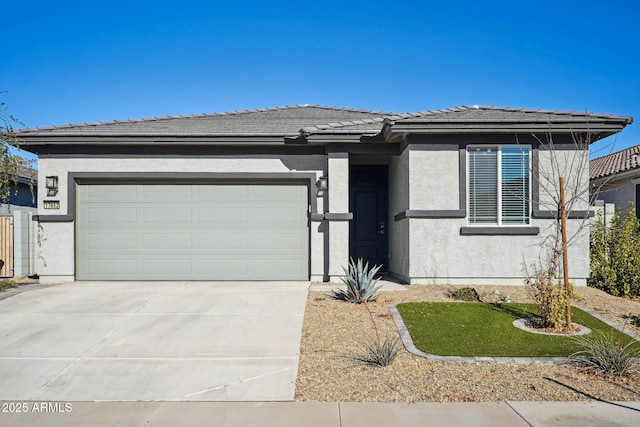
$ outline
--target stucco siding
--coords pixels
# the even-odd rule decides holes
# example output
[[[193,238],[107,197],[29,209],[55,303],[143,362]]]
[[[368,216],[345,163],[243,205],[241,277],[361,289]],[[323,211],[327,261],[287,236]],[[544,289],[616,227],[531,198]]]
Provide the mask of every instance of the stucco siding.
[[[395,156],[390,159],[389,166],[389,252],[390,256],[389,263],[389,272],[399,277],[404,278],[408,277],[409,271],[409,224],[407,220],[395,221],[394,217],[397,213],[409,209],[409,193],[408,189],[409,181],[409,170],[408,166],[409,150],[404,150],[399,156]]]
[[[567,203],[571,203],[570,210],[589,210],[589,183],[588,152],[569,149],[558,149],[552,150],[540,149],[538,154],[539,164],[538,168],[539,182],[539,209],[543,211],[547,210],[556,211],[559,197],[559,177],[563,176],[565,180],[565,198]]]
[[[612,180],[606,182],[599,190],[596,195],[598,200],[602,200],[606,203],[612,203],[615,205],[615,209],[620,211],[623,215],[629,212],[630,208],[630,203],[634,203],[634,208],[639,203],[636,199],[636,185],[640,185],[640,172],[635,176],[630,176],[624,179]]]
[[[411,144],[408,151],[410,176],[409,209],[426,210],[454,210],[459,208],[459,151],[457,145],[433,145]]]
[[[411,266],[410,271],[411,283],[432,284],[499,284],[522,285],[525,274],[524,267],[533,265],[544,258],[546,252],[541,249],[545,235],[536,236],[512,235],[484,236],[460,235],[460,227],[466,226],[466,220],[446,219],[419,219],[409,219],[411,230],[410,250],[411,258]],[[585,285],[589,272],[588,236],[583,232],[569,250],[570,276],[575,285]],[[551,232],[552,220],[534,221]],[[578,221],[570,221],[569,232],[572,236],[578,230]]]

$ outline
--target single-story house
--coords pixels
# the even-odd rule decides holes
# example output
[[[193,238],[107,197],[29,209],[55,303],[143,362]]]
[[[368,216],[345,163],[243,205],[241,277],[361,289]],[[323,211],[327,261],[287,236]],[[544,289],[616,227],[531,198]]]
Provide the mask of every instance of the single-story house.
[[[141,119],[27,129],[19,132],[23,148],[39,156],[39,177],[40,277],[43,282],[86,280],[337,280],[351,257],[363,259],[407,283],[522,284],[523,264],[535,262],[540,256],[540,245],[552,230],[558,209],[548,191],[554,168],[588,160],[588,148],[574,144],[576,136],[592,142],[619,132],[633,120],[629,116],[474,106],[413,113],[397,113],[308,105],[296,105],[223,113]],[[576,285],[584,284],[589,274],[588,239],[585,234],[570,249],[570,276]],[[568,191],[583,195],[569,214],[570,232],[588,210],[588,173]],[[551,135],[554,149],[546,149]]]
[[[612,204],[624,214],[628,212],[632,203],[637,217],[640,218],[640,145],[636,145],[614,153],[591,160],[589,167],[592,198],[602,201],[601,204]]]

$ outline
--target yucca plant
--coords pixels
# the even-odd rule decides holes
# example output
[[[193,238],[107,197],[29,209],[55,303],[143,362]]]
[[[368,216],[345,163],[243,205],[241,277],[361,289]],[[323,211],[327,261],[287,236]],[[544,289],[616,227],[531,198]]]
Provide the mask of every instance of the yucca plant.
[[[631,340],[625,344],[622,342],[621,337],[615,338],[613,332],[605,333],[597,331],[587,335],[575,337],[574,340],[584,349],[569,356],[573,362],[586,367],[606,374],[610,374],[620,376],[627,375],[640,358],[640,351],[637,341]]]
[[[369,301],[375,301],[377,292],[382,285],[377,285],[378,279],[373,278],[382,266],[377,264],[370,269],[368,262],[364,264],[363,259],[359,258],[356,263],[351,258],[347,269],[343,267],[345,273],[345,277],[341,278],[342,282],[347,286],[346,290],[333,290],[334,298],[360,304],[362,300]]]

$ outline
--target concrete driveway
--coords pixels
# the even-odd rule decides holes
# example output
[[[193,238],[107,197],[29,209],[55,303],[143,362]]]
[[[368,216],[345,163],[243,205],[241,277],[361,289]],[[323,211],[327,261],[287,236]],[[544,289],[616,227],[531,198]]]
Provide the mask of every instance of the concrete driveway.
[[[259,401],[293,400],[298,365],[301,331],[309,282],[76,282],[21,293],[0,302],[0,400],[33,400],[76,401],[117,400]]]

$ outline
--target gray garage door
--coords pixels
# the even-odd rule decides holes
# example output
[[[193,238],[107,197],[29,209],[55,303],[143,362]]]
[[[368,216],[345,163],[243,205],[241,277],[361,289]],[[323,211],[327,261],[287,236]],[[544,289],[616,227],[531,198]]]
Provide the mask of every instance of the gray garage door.
[[[292,184],[192,184],[153,183],[139,184],[105,183],[86,183],[77,186],[77,251],[76,256],[77,276],[78,280],[308,280],[308,189],[306,185]]]

